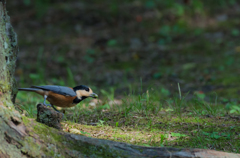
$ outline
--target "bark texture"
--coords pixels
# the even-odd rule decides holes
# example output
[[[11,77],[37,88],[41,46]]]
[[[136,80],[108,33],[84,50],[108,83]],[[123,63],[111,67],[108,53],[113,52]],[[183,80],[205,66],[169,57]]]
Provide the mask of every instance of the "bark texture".
[[[8,95],[5,96],[5,98],[10,99],[6,97],[11,96],[11,100],[14,102],[17,91],[17,90],[14,77],[13,78],[15,71],[15,67],[17,56],[18,49],[17,42],[17,35],[14,31],[12,25],[11,27],[10,18],[7,14],[6,7],[6,2],[5,0],[1,0],[0,3],[0,94],[8,94]],[[8,93],[12,94],[10,96]]]
[[[53,109],[42,104],[38,104],[37,107],[37,122],[43,123],[44,124],[50,127],[52,127],[60,130],[61,129],[62,129],[61,121],[64,115],[64,114],[61,113],[56,111]]]
[[[143,158],[152,157],[173,157],[171,158],[179,157],[227,157],[235,158],[240,157],[240,154],[225,153],[211,150],[193,149],[158,148],[137,146],[128,144],[91,138],[84,136],[67,133],[57,130],[20,115],[15,109],[11,101],[11,97],[14,102],[14,97],[17,92],[13,76],[15,68],[15,64],[17,53],[17,37],[13,30],[6,12],[6,5],[5,0],[0,0],[0,143],[0,158],[12,158],[25,157],[29,158],[36,157],[48,158],[53,157],[92,157],[90,158],[99,157],[105,157],[109,158],[126,157],[132,158],[139,157]]]

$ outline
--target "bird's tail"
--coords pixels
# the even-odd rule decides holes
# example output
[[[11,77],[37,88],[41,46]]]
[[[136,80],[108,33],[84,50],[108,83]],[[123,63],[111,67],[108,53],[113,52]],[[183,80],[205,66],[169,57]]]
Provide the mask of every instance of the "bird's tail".
[[[40,90],[41,89],[33,88],[20,88],[17,90],[22,91],[31,91],[35,92]]]

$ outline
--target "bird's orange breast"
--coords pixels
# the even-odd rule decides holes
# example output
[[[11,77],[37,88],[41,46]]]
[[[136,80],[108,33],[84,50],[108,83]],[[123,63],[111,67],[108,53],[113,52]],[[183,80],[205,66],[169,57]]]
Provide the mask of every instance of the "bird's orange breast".
[[[74,99],[76,98],[76,96],[72,97],[70,96],[66,96],[59,94],[49,91],[47,99],[51,104],[59,107],[71,107],[76,105],[77,104],[72,104]]]

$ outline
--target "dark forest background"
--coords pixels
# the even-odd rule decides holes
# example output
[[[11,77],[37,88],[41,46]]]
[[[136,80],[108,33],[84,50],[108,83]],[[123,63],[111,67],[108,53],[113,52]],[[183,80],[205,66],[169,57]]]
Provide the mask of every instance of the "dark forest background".
[[[114,87],[117,93],[128,92],[130,86],[137,91],[141,86],[145,89],[152,87],[164,87],[172,92],[177,90],[177,83],[180,83],[183,92],[194,91],[200,91],[207,92],[214,91],[225,97],[237,98],[239,91],[239,57],[240,48],[239,41],[239,18],[240,10],[239,1],[235,0],[212,0],[208,1],[190,0],[115,0],[111,1],[105,0],[100,1],[96,0],[80,1],[42,0],[30,1],[31,0],[15,1],[8,1],[8,8],[12,23],[18,35],[19,51],[16,75],[20,87],[24,86],[44,84],[56,84],[72,86],[82,84],[92,86],[96,89]]]

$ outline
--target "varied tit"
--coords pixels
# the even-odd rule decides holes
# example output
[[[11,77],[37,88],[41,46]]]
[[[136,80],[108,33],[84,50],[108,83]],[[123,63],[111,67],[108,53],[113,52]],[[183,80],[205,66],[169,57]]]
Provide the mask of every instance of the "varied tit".
[[[58,111],[53,105],[60,107],[71,107],[75,106],[80,102],[85,99],[89,97],[96,98],[99,96],[93,92],[90,88],[84,85],[77,86],[73,88],[66,87],[62,86],[48,85],[45,86],[31,86],[31,88],[19,88],[20,91],[30,91],[35,92],[43,96],[44,97],[44,101],[43,104],[47,106],[51,106],[54,110]],[[46,100],[47,100],[51,103],[50,104],[46,104]]]

